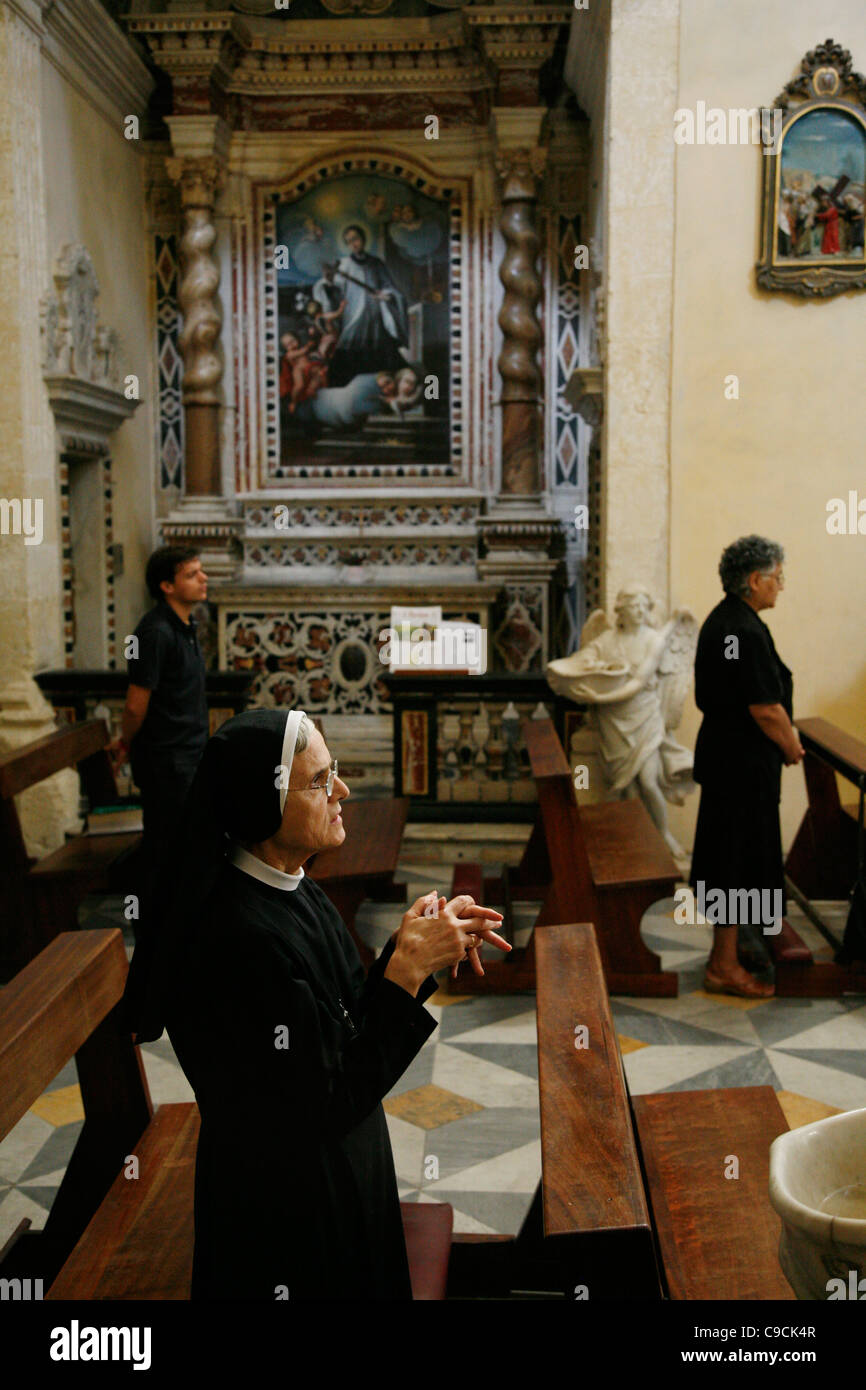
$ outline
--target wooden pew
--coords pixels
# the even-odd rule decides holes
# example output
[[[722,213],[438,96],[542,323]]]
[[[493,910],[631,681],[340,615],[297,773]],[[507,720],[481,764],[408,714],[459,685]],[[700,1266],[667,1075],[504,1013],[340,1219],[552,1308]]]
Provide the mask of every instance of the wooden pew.
[[[609,992],[643,996],[676,996],[677,974],[662,971],[660,957],[646,946],[640,934],[640,922],[649,905],[672,895],[680,873],[663,839],[639,798],[577,807],[571,770],[550,719],[525,719],[522,726],[538,794],[538,814],[519,867],[503,875],[502,894],[508,900],[543,900],[530,941],[500,960],[484,958],[484,977],[464,970],[448,987],[453,993],[531,990],[535,983],[534,943],[539,929],[578,917],[597,922],[599,943]],[[467,865],[458,866],[463,881],[469,881]]]
[[[821,717],[795,721],[805,753],[803,764],[809,806],[786,859],[786,873],[799,890],[809,899],[846,899],[857,874],[856,840],[856,805],[852,809],[855,815],[847,814],[840,801],[836,773],[857,786],[866,778],[866,745]]]
[[[358,908],[367,898],[381,902],[406,903],[406,885],[394,883],[409,806],[409,798],[355,798],[351,797],[340,805],[346,837],[341,847],[320,852],[307,863],[306,870],[337,908],[357,947],[364,967],[368,969],[375,955],[357,933],[355,921]],[[312,721],[323,737],[327,738],[322,719],[316,715]]]
[[[116,1009],[126,981],[127,961],[121,933],[116,930],[88,930],[61,933],[0,992],[0,1139],[5,1138],[74,1054],[86,1119],[42,1233],[27,1234],[28,1220],[19,1227],[20,1236],[4,1261],[2,1274],[16,1276],[20,1270],[44,1280],[46,1289],[70,1253],[151,1120],[152,1108],[138,1049],[119,1032]]]
[[[0,970],[7,979],[35,956],[57,933],[76,928],[79,904],[88,893],[110,892],[118,884],[117,873],[141,839],[138,832],[104,835],[77,835],[37,862],[27,854],[14,797],[62,769],[77,766],[84,791],[92,805],[117,801],[117,792],[107,748],[109,733],[103,720],[93,719],[64,727],[24,747],[0,756]]]
[[[682,1091],[635,1097],[631,1109],[593,927],[585,923],[552,925],[537,935],[536,960],[542,1180],[513,1251],[512,1286],[575,1298],[575,1290],[585,1287],[588,1299],[794,1299],[781,1272],[777,1257],[780,1223],[768,1200],[769,1145],[787,1126],[773,1090],[765,1086],[706,1091]],[[739,1160],[739,1176],[725,1178],[730,1154]]]
[[[637,1098],[634,1130],[594,932],[589,924],[551,925],[538,941],[539,1068],[542,1124],[542,1183],[518,1237],[451,1237],[451,1207],[406,1203],[402,1210],[415,1298],[440,1298],[450,1296],[535,1293],[572,1299],[580,1285],[592,1299],[677,1298],[792,1298],[775,1260],[779,1224],[767,1200],[768,1143],[786,1128],[772,1090],[762,1087]],[[194,1103],[163,1105],[153,1112],[137,1048],[118,1029],[115,1011],[126,977],[126,960],[119,931],[63,933],[0,992],[0,1138],[4,1138],[74,1052],[87,1119],[43,1233],[20,1232],[5,1248],[2,1278],[42,1278],[50,1300],[183,1300],[189,1297],[193,1240],[193,1192],[198,1116]],[[731,1152],[741,1159],[738,1181],[724,1180],[721,1166]],[[131,1153],[139,1159],[139,1177],[130,1181],[122,1171]],[[586,1047],[574,1047],[578,1026],[587,1027]]]
[[[576,1286],[586,1286],[588,1298],[660,1298],[650,1218],[629,1113],[628,1094],[607,994],[596,934],[589,923],[566,927],[551,925],[538,933],[536,949],[539,1088],[543,1177],[515,1244],[514,1286],[575,1297]]]
[[[809,805],[787,857],[785,867],[787,877],[805,901],[807,912],[809,899],[847,899],[857,875],[857,805],[842,806],[836,779],[837,773],[858,788],[866,784],[866,744],[821,718],[795,720],[805,752],[803,763]],[[835,997],[847,992],[866,993],[866,964],[845,966],[830,962],[814,962],[810,953],[797,960],[776,958],[776,994],[789,997]],[[810,916],[836,950],[842,943],[810,912]]]
[[[0,993],[0,1139],[4,1138],[74,1054],[77,1065],[86,1120],[43,1231],[31,1233],[26,1219],[3,1249],[2,1278],[43,1279],[47,1300],[184,1300],[189,1297],[194,1237],[193,1212],[195,1156],[199,1125],[198,1109],[194,1103],[167,1104],[153,1110],[138,1048],[119,1029],[116,1007],[123,993],[128,965],[119,930],[63,932]],[[445,1298],[454,1210],[447,1204],[401,1204],[414,1297],[427,1300]],[[138,1161],[138,1178],[129,1179],[123,1169],[133,1153]]]
[[[316,854],[306,870],[336,907],[355,942],[365,968],[372,963],[375,955],[358,934],[355,925],[357,909],[367,897],[377,901],[405,902],[405,885],[394,883],[394,874],[398,864],[403,833],[409,806],[408,798],[353,800],[349,799],[341,805],[346,837],[342,845]]]

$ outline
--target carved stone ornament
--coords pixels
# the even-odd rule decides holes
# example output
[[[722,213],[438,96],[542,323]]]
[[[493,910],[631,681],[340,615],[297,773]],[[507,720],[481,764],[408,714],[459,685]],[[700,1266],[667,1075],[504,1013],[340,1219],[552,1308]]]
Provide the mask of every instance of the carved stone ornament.
[[[257,100],[273,94],[287,95],[388,93],[403,98],[415,95],[485,100],[493,84],[500,106],[535,104],[540,68],[552,56],[558,39],[565,35],[575,10],[570,2],[474,4],[466,0],[430,0],[440,12],[432,17],[405,14],[394,0],[322,0],[330,14],[348,18],[377,18],[376,30],[326,23],[327,38],[317,20],[294,23],[293,6],[277,10],[273,0],[225,0],[221,8],[208,6],[201,4],[163,5],[161,13],[134,13],[124,18],[124,27],[146,43],[155,62],[173,82],[176,113],[199,111],[214,87],[238,97],[254,123],[266,115],[257,111]],[[367,119],[359,102],[353,121],[362,126]]]
[[[757,283],[765,289],[820,299],[866,286],[866,248],[864,244],[864,184],[866,180],[866,78],[852,69],[851,54],[830,38],[803,57],[800,72],[778,96],[762,134],[763,185],[761,254],[756,266]]]
[[[81,453],[104,453],[108,447],[110,436],[140,405],[139,397],[129,398],[122,388],[116,332],[98,320],[96,306],[99,288],[90,255],[82,245],[66,244],[59,251],[54,264],[54,292],[44,296],[40,303],[40,324],[43,377],[54,418],[65,447]]]
[[[595,429],[602,423],[604,402],[603,389],[603,369],[599,367],[585,367],[576,369],[571,375],[563,393],[566,402],[591,428]]]
[[[91,384],[116,388],[119,381],[116,333],[98,321],[96,307],[99,287],[89,253],[82,245],[66,244],[55,259],[54,276],[55,292],[44,296],[40,303],[40,325],[43,358],[42,367],[46,375],[74,376]]]

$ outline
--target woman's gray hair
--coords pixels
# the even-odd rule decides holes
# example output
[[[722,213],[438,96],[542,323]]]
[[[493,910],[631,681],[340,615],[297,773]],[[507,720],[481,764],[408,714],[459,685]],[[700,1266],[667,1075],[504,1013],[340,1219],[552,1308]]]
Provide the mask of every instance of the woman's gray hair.
[[[736,540],[723,551],[719,565],[719,573],[725,593],[742,597],[749,593],[749,575],[754,572],[769,573],[784,560],[784,550],[778,543],[757,535],[750,535]]]
[[[315,726],[307,715],[303,714],[300,720],[294,753],[296,755],[304,752],[308,746],[311,735],[315,732]]]

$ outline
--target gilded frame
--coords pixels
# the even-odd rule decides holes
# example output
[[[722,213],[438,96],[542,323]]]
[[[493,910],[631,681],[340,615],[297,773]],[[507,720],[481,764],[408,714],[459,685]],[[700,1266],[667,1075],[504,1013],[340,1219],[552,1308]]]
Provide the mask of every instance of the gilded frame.
[[[852,71],[851,54],[829,39],[802,58],[800,75],[787,85],[774,104],[783,117],[772,148],[763,152],[763,186],[760,258],[756,265],[757,284],[765,289],[821,299],[866,286],[866,248],[863,236],[863,215],[866,178],[866,78]],[[807,153],[814,162],[808,169],[792,169],[798,147],[804,147],[807,140],[818,148]],[[839,171],[843,161],[852,169],[854,177]]]

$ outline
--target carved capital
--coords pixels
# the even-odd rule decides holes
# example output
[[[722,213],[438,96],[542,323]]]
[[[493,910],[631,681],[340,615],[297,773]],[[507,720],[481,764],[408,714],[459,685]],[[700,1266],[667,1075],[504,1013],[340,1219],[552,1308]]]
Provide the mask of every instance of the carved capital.
[[[199,157],[169,157],[166,161],[166,169],[170,180],[179,186],[182,209],[204,209],[212,212],[218,194],[225,182],[225,170],[221,161],[214,155]]]
[[[495,166],[502,185],[502,202],[520,199],[534,200],[537,196],[537,185],[546,165],[547,157],[547,148],[540,146],[509,149],[499,149],[495,159]]]

